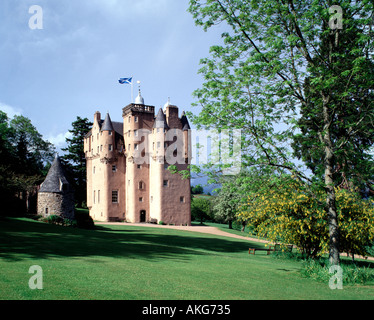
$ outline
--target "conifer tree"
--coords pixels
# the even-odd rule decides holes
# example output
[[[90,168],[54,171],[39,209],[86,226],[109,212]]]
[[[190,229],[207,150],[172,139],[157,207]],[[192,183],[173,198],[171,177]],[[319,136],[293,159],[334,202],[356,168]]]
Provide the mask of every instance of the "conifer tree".
[[[61,149],[68,153],[61,158],[67,166],[75,189],[75,199],[78,206],[83,207],[86,199],[86,163],[84,151],[84,138],[86,134],[91,130],[92,124],[87,118],[82,118],[78,116],[76,121],[72,122],[72,129],[68,131],[72,134],[70,138],[65,138],[68,145],[67,148]]]

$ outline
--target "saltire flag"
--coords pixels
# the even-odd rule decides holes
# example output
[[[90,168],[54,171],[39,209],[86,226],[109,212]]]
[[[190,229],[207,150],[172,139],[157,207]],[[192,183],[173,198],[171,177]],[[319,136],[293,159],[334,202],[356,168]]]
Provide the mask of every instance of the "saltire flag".
[[[120,84],[132,84],[132,77],[130,78],[121,78],[118,80]]]

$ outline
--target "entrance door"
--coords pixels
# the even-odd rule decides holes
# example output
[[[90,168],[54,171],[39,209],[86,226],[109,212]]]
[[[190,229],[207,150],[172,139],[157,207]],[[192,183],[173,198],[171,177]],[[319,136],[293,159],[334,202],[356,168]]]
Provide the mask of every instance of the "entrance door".
[[[141,222],[146,222],[146,212],[147,211],[144,210],[140,211],[140,222],[143,223]]]

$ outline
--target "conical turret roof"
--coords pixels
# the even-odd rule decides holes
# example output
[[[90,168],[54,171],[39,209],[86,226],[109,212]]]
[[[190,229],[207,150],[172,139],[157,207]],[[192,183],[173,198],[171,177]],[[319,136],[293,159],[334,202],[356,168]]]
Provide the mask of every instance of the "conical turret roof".
[[[39,192],[56,193],[60,193],[64,192],[69,191],[71,190],[71,186],[66,178],[64,170],[59,156],[57,154],[45,180],[42,184],[40,189]]]
[[[191,130],[186,114],[185,116],[185,112],[183,111],[181,119],[182,126],[182,130],[185,131],[189,130],[190,128]]]
[[[114,131],[113,125],[109,114],[108,112],[106,115],[106,117],[102,125],[101,130],[102,131]]]
[[[164,112],[163,112],[162,108],[160,108],[154,123],[153,128],[158,128],[169,129]]]

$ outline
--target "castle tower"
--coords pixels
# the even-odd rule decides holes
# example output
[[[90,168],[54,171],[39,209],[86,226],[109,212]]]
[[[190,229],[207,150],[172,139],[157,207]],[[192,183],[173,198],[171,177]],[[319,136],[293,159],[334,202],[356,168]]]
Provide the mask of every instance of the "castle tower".
[[[134,104],[129,105],[123,109],[124,134],[125,144],[126,168],[126,221],[131,222],[146,222],[150,221],[150,200],[149,196],[150,184],[149,175],[150,177],[149,152],[148,147],[149,141],[149,137],[154,121],[154,107],[146,105],[139,89],[139,92]]]
[[[102,120],[100,112],[95,112],[92,130],[85,136],[85,149],[87,168],[87,205],[90,211],[90,214],[94,220],[103,221],[116,221],[123,220],[125,215],[125,210],[124,208],[126,199],[125,192],[125,164],[123,150],[123,123],[112,122],[109,113],[106,114],[105,120]]]
[[[165,168],[167,168],[167,163],[165,160],[165,148],[167,145],[165,140],[165,136],[169,128],[166,119],[165,115],[162,109],[160,108],[154,123],[152,130],[152,156],[150,160],[150,172],[151,190],[150,194],[151,206],[151,217],[158,221],[164,221],[163,214],[163,198],[166,186],[168,182],[164,177]]]
[[[75,206],[74,199],[74,191],[71,185],[66,178],[64,170],[58,155],[57,154],[45,180],[41,185],[40,189],[38,192],[38,200],[37,204],[38,208],[38,214],[47,217],[51,215],[57,215],[69,219],[74,219],[74,210]]]

